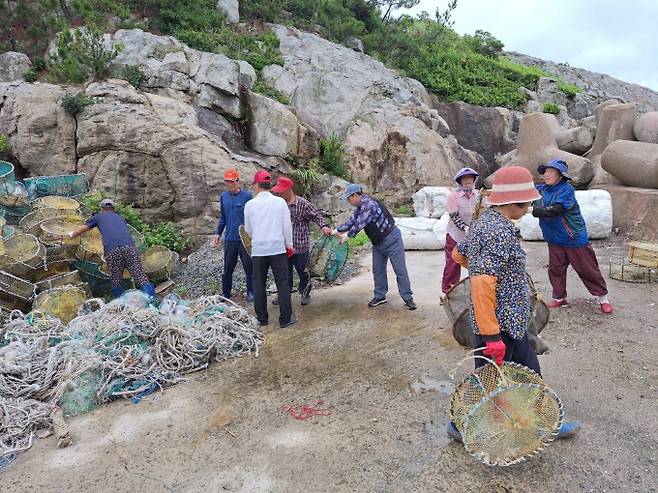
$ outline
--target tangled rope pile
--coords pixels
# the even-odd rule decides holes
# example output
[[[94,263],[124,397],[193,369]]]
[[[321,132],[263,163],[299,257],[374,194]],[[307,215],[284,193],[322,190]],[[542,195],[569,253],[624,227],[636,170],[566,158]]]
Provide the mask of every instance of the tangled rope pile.
[[[182,381],[184,374],[207,368],[209,363],[252,353],[257,356],[263,339],[257,320],[241,307],[220,296],[203,297],[189,302],[170,295],[157,307],[150,304],[149,298],[139,291],[129,291],[123,297],[106,304],[100,299],[89,300],[80,308],[79,315],[67,325],[41,312],[22,313],[14,310],[0,330],[0,457],[29,448],[35,428],[50,426],[49,405],[59,403],[68,415],[80,414],[117,397],[134,398]]]

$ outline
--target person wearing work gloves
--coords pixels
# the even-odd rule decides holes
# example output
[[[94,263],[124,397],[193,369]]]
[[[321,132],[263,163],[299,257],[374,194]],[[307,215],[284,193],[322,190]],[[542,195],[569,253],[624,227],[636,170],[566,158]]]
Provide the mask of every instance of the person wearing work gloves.
[[[549,249],[549,258],[548,273],[553,292],[552,301],[547,305],[551,308],[556,308],[567,304],[567,292],[566,287],[568,266],[572,266],[590,293],[595,296],[604,315],[612,313],[612,306],[607,297],[607,286],[599,267],[596,255],[589,240],[586,224],[577,202],[574,189],[570,183],[571,177],[568,173],[568,166],[564,160],[552,160],[539,166],[537,171],[544,177],[544,183],[536,187],[542,197],[533,204],[532,215],[539,218],[539,224]]]
[[[347,187],[341,198],[346,201],[356,209],[350,219],[331,232],[341,236],[341,242],[345,241],[347,237],[354,237],[363,229],[372,243],[372,266],[374,282],[374,296],[368,303],[368,307],[375,307],[387,302],[386,294],[388,290],[387,265],[389,260],[396,275],[398,290],[407,309],[416,310],[406,266],[404,246],[401,233],[388,209],[373,197],[363,193],[362,186],[351,183]]]
[[[453,259],[468,270],[470,278],[471,300],[470,316],[473,329],[476,336],[476,347],[486,347],[475,354],[487,356],[501,366],[505,360],[526,366],[541,375],[538,358],[528,340],[527,329],[531,314],[528,279],[526,274],[525,253],[520,244],[520,233],[513,222],[524,217],[531,203],[540,197],[534,185],[531,173],[523,167],[510,166],[499,169],[494,176],[492,191],[487,200],[490,206],[471,227],[465,239],[453,252]],[[559,430],[558,439],[576,434],[580,424],[573,422],[564,422]],[[448,435],[461,442],[461,436],[453,423],[448,423]],[[481,358],[475,358],[475,369],[485,364]]]
[[[262,170],[254,174],[253,183],[255,197],[246,203],[244,212],[245,222],[245,229],[252,242],[252,255],[254,282],[254,307],[257,319],[262,327],[268,325],[267,295],[266,286],[268,272],[271,267],[279,296],[279,324],[281,328],[286,328],[298,322],[292,313],[291,297],[288,278],[288,258],[294,254],[290,212],[286,203],[282,198],[274,196],[270,191],[272,186],[272,179],[269,172]]]
[[[457,189],[448,196],[446,209],[450,217],[447,228],[445,249],[445,265],[442,280],[442,292],[445,294],[460,281],[461,274],[461,266],[452,259],[452,251],[459,242],[463,241],[470,225],[472,216],[478,199],[478,192],[474,190],[474,185],[479,175],[476,171],[470,168],[462,168],[455,177],[455,181],[458,185]]]
[[[216,232],[212,242],[214,246],[219,246],[224,231],[223,247],[224,251],[224,267],[222,277],[222,288],[224,297],[230,299],[232,290],[233,275],[239,257],[245,272],[247,293],[246,298],[247,302],[253,302],[254,298],[253,291],[252,260],[242,243],[239,232],[240,226],[244,224],[244,214],[245,204],[253,198],[251,192],[241,189],[239,181],[239,173],[234,169],[229,169],[224,174],[224,182],[227,188],[220,196],[220,216]]]
[[[94,227],[98,228],[102,236],[104,251],[104,257],[111,274],[112,294],[116,298],[123,294],[122,282],[124,269],[129,271],[136,285],[139,285],[141,290],[151,297],[155,297],[155,287],[149,281],[144,271],[142,263],[125,220],[122,216],[115,212],[115,203],[109,199],[103,199],[100,203],[101,211],[95,214],[83,225],[68,234],[72,238],[82,235]]]
[[[284,199],[288,205],[292,224],[294,254],[288,259],[289,271],[289,284],[291,293],[293,289],[293,267],[297,272],[299,279],[298,291],[301,295],[301,305],[308,305],[310,301],[310,290],[311,286],[309,275],[306,271],[310,253],[310,236],[309,225],[312,220],[321,228],[323,235],[330,235],[331,231],[322,215],[314,205],[304,198],[297,196],[294,192],[294,182],[289,178],[280,176],[272,189],[273,193]],[[273,304],[278,304],[278,298],[273,300]]]

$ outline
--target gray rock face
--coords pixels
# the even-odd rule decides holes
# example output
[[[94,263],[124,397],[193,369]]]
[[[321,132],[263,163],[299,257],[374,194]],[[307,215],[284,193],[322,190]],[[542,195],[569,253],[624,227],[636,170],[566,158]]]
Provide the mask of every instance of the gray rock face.
[[[67,92],[66,88],[56,85],[37,83],[31,84],[23,83],[21,84],[0,84],[0,95],[4,94],[4,98],[0,98],[0,132],[8,137],[13,156],[19,161],[21,166],[32,174],[54,175],[75,173],[76,165],[75,142],[75,119],[67,113],[61,105],[60,100]]]
[[[356,37],[352,36],[347,39],[346,45],[350,48],[357,52],[364,53],[365,49],[362,40]]]
[[[560,77],[565,81],[577,85],[583,89],[599,102],[609,99],[619,99],[623,102],[636,103],[641,113],[658,110],[658,92],[638,85],[625,82],[607,75],[593,72],[580,68],[572,67],[514,52],[507,52],[506,56],[515,62],[525,65],[538,67],[550,73]],[[571,116],[575,118],[576,114]]]
[[[248,97],[251,114],[249,122],[249,140],[250,148],[259,153],[271,156],[287,157],[297,154],[299,137],[299,125],[296,116],[284,105],[267,97],[251,92]]]
[[[217,9],[224,12],[228,23],[235,24],[239,22],[239,4],[238,0],[218,0],[217,5]]]
[[[521,113],[503,108],[493,108],[477,106],[462,102],[453,102],[451,103],[441,103],[436,106],[439,113],[447,122],[451,132],[455,135],[460,145],[481,155],[486,161],[489,173],[495,171],[496,167],[495,158],[496,154],[504,154],[515,148],[520,117]]]
[[[24,81],[24,74],[32,65],[27,55],[23,53],[9,51],[4,53],[0,54],[0,82]]]
[[[558,87],[557,79],[549,77],[540,77],[537,84],[537,96],[540,101],[545,102],[552,102],[565,107],[567,103],[567,97]]]
[[[371,190],[398,201],[406,201],[413,191],[423,186],[451,183],[455,171],[464,165],[486,170],[486,165],[481,156],[460,146],[456,139],[448,137],[446,126],[425,102],[431,99],[417,81],[406,80],[388,69],[374,59],[345,47],[333,44],[315,35],[280,26],[272,26],[279,39],[285,67],[266,67],[263,71],[264,80],[287,95],[296,113],[324,138],[334,133],[345,138],[344,148],[349,172]]]

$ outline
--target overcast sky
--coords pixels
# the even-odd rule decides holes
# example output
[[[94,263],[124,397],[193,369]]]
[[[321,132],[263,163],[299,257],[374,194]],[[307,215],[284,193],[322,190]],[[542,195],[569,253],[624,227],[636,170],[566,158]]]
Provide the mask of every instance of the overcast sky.
[[[573,66],[607,74],[625,81],[637,83],[658,91],[658,0],[459,0],[453,15],[456,31],[461,34],[472,34],[478,29],[488,31],[503,42],[506,49],[557,62],[567,62]],[[414,14],[426,10],[433,16],[437,7],[444,11],[449,0],[421,0],[420,4],[409,12]]]

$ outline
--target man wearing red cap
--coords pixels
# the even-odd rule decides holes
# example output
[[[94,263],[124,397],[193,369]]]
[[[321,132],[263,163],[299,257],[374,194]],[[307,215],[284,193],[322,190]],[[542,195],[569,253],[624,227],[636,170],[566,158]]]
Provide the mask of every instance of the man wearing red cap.
[[[270,191],[272,186],[272,179],[269,172],[262,170],[254,174],[253,185],[256,196],[245,205],[245,230],[251,238],[255,297],[254,306],[257,318],[261,326],[268,325],[268,318],[266,284],[268,272],[271,267],[279,296],[279,324],[282,329],[295,324],[296,320],[292,312],[291,297],[288,276],[288,257],[294,254],[292,234],[292,225],[288,206],[282,198],[274,196]]]
[[[465,240],[459,244],[452,254],[455,261],[468,269],[470,278],[471,300],[470,319],[476,338],[476,347],[487,347],[475,354],[489,356],[497,365],[502,366],[504,361],[511,361],[525,366],[540,374],[540,367],[537,355],[528,341],[527,331],[531,310],[528,294],[530,289],[526,272],[525,253],[520,243],[520,233],[513,222],[522,218],[528,210],[531,203],[541,197],[535,188],[531,173],[523,167],[511,166],[499,169],[494,176],[492,191],[487,200],[490,206],[470,228]],[[578,430],[579,424],[572,422],[563,422],[558,433],[558,438],[571,436]],[[454,424],[450,422],[447,434],[458,440],[462,439]],[[481,359],[475,359],[476,369],[486,363]]]
[[[239,173],[234,169],[229,169],[224,174],[224,182],[227,188],[220,196],[220,216],[213,242],[213,246],[219,246],[222,234],[225,230],[224,243],[224,267],[222,277],[222,289],[224,298],[231,298],[233,275],[239,257],[241,261],[246,275],[247,295],[247,301],[251,303],[254,299],[253,291],[252,262],[240,239],[239,230],[240,226],[244,224],[244,212],[246,203],[252,199],[252,194],[248,191],[241,189],[239,182]]]
[[[293,229],[293,242],[294,254],[288,259],[289,265],[289,284],[291,293],[293,286],[293,267],[297,272],[299,279],[298,290],[301,294],[301,305],[307,305],[310,301],[310,290],[311,286],[306,268],[309,259],[310,245],[310,236],[309,225],[312,220],[321,228],[323,234],[330,235],[331,231],[319,210],[303,197],[297,196],[294,192],[294,182],[289,178],[280,176],[271,191],[282,197],[288,205]],[[274,303],[279,303],[277,299]]]

